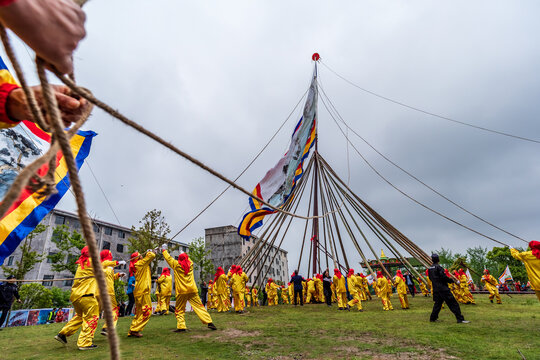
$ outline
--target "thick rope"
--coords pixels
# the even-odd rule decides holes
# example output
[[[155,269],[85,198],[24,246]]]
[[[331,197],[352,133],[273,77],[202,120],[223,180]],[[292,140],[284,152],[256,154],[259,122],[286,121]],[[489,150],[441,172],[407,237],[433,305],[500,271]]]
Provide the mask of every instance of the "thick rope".
[[[78,210],[78,214],[82,228],[82,232],[87,244],[92,262],[93,269],[101,296],[101,300],[108,329],[108,335],[111,359],[116,360],[120,358],[119,342],[114,325],[114,319],[111,300],[108,294],[108,290],[105,275],[101,263],[92,223],[88,215],[84,194],[78,175],[78,169],[71,148],[69,141],[63,129],[63,124],[57,102],[46,77],[45,70],[45,62],[41,59],[37,57],[36,61],[38,76],[40,80],[49,120],[55,136],[61,148],[68,170],[69,178],[74,192]]]
[[[242,187],[215,170],[206,165],[199,160],[188,154],[137,123],[131,120],[119,112],[95,97],[83,88],[79,87],[70,79],[57,71],[54,71],[58,78],[73,91],[100,108],[110,115],[144,135],[150,138],[204,170],[214,176],[227,183],[234,188],[274,210],[296,218],[305,219],[310,219],[323,218],[330,213],[316,216],[304,216],[292,213],[272,205]]]
[[[81,280],[90,278],[94,278],[94,276],[87,276],[83,277],[66,278],[52,279],[41,279],[29,280],[9,279],[0,279],[0,282],[14,282],[18,283],[29,282],[38,282],[36,283],[43,282],[49,282],[68,281]]]

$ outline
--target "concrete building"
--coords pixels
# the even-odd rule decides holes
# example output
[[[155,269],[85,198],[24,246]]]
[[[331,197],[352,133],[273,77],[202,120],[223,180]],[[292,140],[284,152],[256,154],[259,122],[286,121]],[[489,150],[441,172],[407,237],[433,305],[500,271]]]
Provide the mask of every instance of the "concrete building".
[[[94,230],[98,244],[100,250],[104,249],[108,249],[112,252],[113,258],[119,260],[121,259],[126,260],[127,264],[123,266],[115,268],[116,272],[123,272],[128,273],[129,260],[130,256],[127,240],[131,234],[131,229],[96,219],[92,219]],[[82,234],[81,226],[77,214],[54,209],[42,220],[40,224],[47,226],[47,229],[33,239],[31,245],[32,249],[46,255],[51,255],[58,252],[56,245],[52,240],[54,227],[62,225],[66,225],[70,231],[75,230]],[[52,270],[52,265],[50,260],[45,258],[42,262],[36,265],[33,270],[26,275],[26,279],[43,279],[42,285],[49,287],[54,286],[67,290],[71,288],[72,281],[67,281],[57,282],[49,281],[55,278],[73,278],[72,274],[68,272],[57,273]],[[16,262],[20,260],[22,254],[19,247],[11,256],[6,259],[4,265],[8,267],[14,266]],[[170,254],[176,258],[181,251],[187,252],[189,244],[174,242],[180,245],[179,249]],[[158,265],[158,274],[160,274],[164,266],[168,266],[164,260],[161,260]],[[73,255],[73,257],[78,257],[78,255]]]
[[[205,229],[205,245],[206,249],[211,250],[211,259],[215,267],[221,266],[226,271],[251,249],[257,239],[253,235],[250,240],[246,240],[237,234],[237,228],[234,226],[225,226]],[[279,280],[285,283],[289,282],[287,251],[274,246],[270,249],[269,258],[263,266],[263,261],[257,261],[256,269],[250,274],[250,284],[262,270],[261,277],[267,274],[264,278],[257,281],[260,284],[263,280],[265,283],[270,276],[275,280]],[[273,262],[270,265],[270,261],[274,256],[278,252]],[[266,245],[265,250],[269,247]]]

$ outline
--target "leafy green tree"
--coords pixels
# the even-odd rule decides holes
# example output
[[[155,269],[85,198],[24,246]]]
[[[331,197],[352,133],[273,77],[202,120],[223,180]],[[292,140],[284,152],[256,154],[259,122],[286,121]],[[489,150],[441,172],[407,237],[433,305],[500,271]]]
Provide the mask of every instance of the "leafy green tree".
[[[36,251],[32,251],[32,240],[39,234],[46,230],[47,226],[39,224],[25,239],[23,245],[20,247],[21,251],[21,260],[16,262],[14,267],[2,266],[2,270],[6,276],[13,275],[17,279],[21,280],[25,278],[26,274],[32,270],[35,266],[35,265],[43,260],[44,256]]]
[[[145,214],[143,218],[139,222],[140,226],[136,229],[133,225],[131,235],[128,239],[128,249],[132,252],[137,251],[142,254],[149,249],[154,249],[158,248],[155,261],[151,263],[150,267],[152,276],[156,272],[159,260],[163,259],[160,249],[161,245],[168,242],[170,251],[177,250],[179,246],[169,242],[167,236],[170,232],[170,228],[160,210],[153,209]]]
[[[492,261],[496,264],[496,272],[491,274],[495,277],[497,277],[502,274],[508,264],[514,280],[527,283],[528,279],[526,270],[522,262],[513,258],[511,255],[510,249],[506,247],[493,247],[493,249],[487,253],[486,258]],[[520,248],[515,249],[519,251],[525,251]]]
[[[71,233],[66,225],[61,225],[54,228],[51,241],[55,243],[59,251],[55,254],[49,255],[46,257],[51,260],[52,265],[51,268],[56,272],[61,272],[68,271],[72,274],[75,275],[77,267],[76,261],[80,254],[80,250],[86,245],[83,236],[74,229]]]
[[[70,302],[70,293],[72,293],[68,290],[63,290],[57,287],[53,287],[49,290],[51,291],[52,299],[52,307],[65,307],[69,306]]]
[[[38,283],[31,283],[29,284],[25,284],[20,287],[19,292],[22,302],[22,303],[15,302],[13,306],[13,310],[22,309],[27,309],[48,308],[52,307],[53,301],[53,295],[51,290]]]
[[[449,249],[442,248],[439,250],[435,252],[439,255],[439,260],[440,265],[446,268],[447,268],[451,267],[454,262],[456,258],[456,256],[451,253],[453,252]]]
[[[190,259],[194,262],[194,269],[200,271],[200,280],[208,280],[213,276],[214,272],[214,265],[210,259],[211,251],[206,249],[204,239],[202,236],[193,240],[189,245],[189,250],[188,250]]]
[[[127,283],[119,279],[115,279],[114,284],[114,286],[115,296],[118,303],[127,301],[128,298],[126,293],[125,292],[125,288],[127,284]]]

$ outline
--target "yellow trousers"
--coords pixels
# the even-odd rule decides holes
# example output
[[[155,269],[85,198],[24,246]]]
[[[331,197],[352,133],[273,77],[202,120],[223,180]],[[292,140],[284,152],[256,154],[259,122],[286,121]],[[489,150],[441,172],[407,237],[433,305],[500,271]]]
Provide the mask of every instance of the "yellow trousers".
[[[308,291],[307,294],[306,301],[304,302],[309,303],[310,303],[313,297],[313,300],[315,300],[315,294],[316,296],[315,290],[311,291]]]
[[[235,311],[243,311],[245,306],[244,295],[246,294],[243,292],[233,292],[234,308]]]
[[[176,306],[175,315],[177,322],[177,329],[186,329],[185,319],[184,315],[187,302],[189,301],[194,311],[204,325],[212,322],[211,317],[201,301],[198,293],[189,293],[191,294],[176,295]]]
[[[341,292],[343,293],[337,293],[337,297],[338,307],[341,308],[345,308],[347,303],[347,299],[346,292]]]
[[[289,299],[287,295],[283,296],[282,294],[282,300],[283,304],[289,304]]]
[[[170,300],[171,296],[161,296],[158,298],[158,302],[156,310],[157,312],[161,312],[165,311],[165,314],[169,314],[169,312]]]
[[[502,302],[498,289],[494,287],[488,287],[488,291],[490,292],[489,300],[491,300],[491,301],[495,298],[497,303],[499,304],[503,303]]]
[[[389,310],[393,310],[393,307],[390,301],[390,299],[388,295],[384,294],[385,295],[380,296],[383,306],[383,310],[387,311]]]
[[[251,306],[255,307],[259,307],[260,306],[258,300],[258,294],[257,296],[253,296],[252,294],[252,303],[253,305]]]
[[[409,309],[409,303],[408,299],[407,294],[399,294],[398,292],[398,294],[402,309]]]
[[[87,347],[92,345],[95,332],[98,324],[99,314],[99,305],[97,299],[92,296],[87,297],[82,297],[72,303],[76,314],[62,329],[59,333],[68,336],[72,336],[80,327],[81,329],[77,342],[77,347]]]
[[[141,332],[150,319],[152,312],[152,306],[150,294],[142,294],[144,295],[135,296],[135,302],[136,310],[134,318],[132,321],[129,331],[137,332]]]
[[[251,294],[245,294],[246,307],[252,306],[251,305]]]
[[[217,294],[217,311],[220,312],[227,312],[229,309],[228,303],[228,299],[226,294]]]
[[[356,305],[358,310],[362,310],[362,301],[359,293],[358,292],[354,294],[353,293],[353,298],[352,300],[348,302],[348,305],[352,307],[355,305]]]
[[[111,301],[111,305],[113,310],[113,314],[114,326],[116,329],[116,325],[119,317],[119,307],[118,305],[114,294],[109,294]],[[105,323],[103,327],[103,329],[107,329],[107,324]]]
[[[277,293],[276,295],[270,296],[268,296],[268,306],[273,306],[278,305],[278,298]]]

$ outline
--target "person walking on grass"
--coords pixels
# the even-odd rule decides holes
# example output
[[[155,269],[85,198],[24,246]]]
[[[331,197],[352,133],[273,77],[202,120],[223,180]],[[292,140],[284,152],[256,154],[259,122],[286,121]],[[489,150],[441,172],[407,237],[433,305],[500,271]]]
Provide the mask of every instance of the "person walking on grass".
[[[1,330],[13,303],[14,299],[16,298],[18,303],[22,303],[18,292],[18,288],[15,282],[15,276],[10,275],[4,283],[0,284],[0,310],[2,313],[0,317],[0,330]]]
[[[523,262],[529,279],[530,281],[531,287],[535,292],[538,299],[540,301],[540,241],[530,241],[529,246],[530,250],[528,251],[520,252],[514,248],[510,247],[511,254],[514,258]],[[516,283],[516,288],[518,288],[519,282]]]
[[[205,307],[200,300],[197,287],[195,283],[193,272],[193,263],[186,253],[181,253],[178,257],[178,261],[171,257],[168,252],[168,248],[167,244],[162,244],[162,253],[166,261],[173,271],[175,276],[176,302],[176,306],[175,314],[177,322],[177,328],[174,332],[186,332],[186,326],[184,314],[187,302],[189,301],[196,315],[198,316],[202,323],[212,330],[217,330],[216,326],[213,324],[212,319]]]
[[[439,264],[439,258],[438,254],[431,254],[433,265],[428,270],[428,276],[432,283],[433,288],[432,292],[434,303],[433,309],[430,318],[430,322],[436,322],[443,303],[447,304],[449,308],[454,314],[458,323],[470,323],[466,321],[461,313],[460,306],[452,294],[448,286],[448,284],[455,282],[459,285],[459,280],[447,276],[443,268]]]

